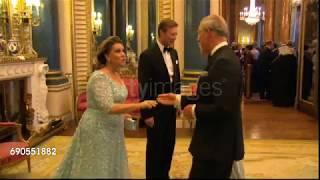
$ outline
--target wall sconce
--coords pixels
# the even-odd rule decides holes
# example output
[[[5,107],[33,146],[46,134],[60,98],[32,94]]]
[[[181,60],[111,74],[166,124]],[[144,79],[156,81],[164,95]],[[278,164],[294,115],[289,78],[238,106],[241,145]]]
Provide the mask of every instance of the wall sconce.
[[[132,50],[131,46],[131,42],[133,39],[134,31],[132,27],[132,25],[128,25],[126,29],[127,44],[127,46],[128,50]]]
[[[155,41],[155,37],[154,33],[152,33],[150,34],[151,38],[151,41],[154,42]]]
[[[93,12],[93,33],[97,36],[101,36],[102,32],[102,14],[99,12]]]
[[[131,42],[133,38],[134,32],[133,28],[132,30],[132,25],[128,25],[126,29],[127,40]]]
[[[128,67],[131,72],[131,73],[136,74],[137,70],[137,67],[136,54],[132,48],[131,45],[131,41],[133,40],[134,32],[132,25],[128,25],[126,29],[127,47],[127,62],[129,66]]]

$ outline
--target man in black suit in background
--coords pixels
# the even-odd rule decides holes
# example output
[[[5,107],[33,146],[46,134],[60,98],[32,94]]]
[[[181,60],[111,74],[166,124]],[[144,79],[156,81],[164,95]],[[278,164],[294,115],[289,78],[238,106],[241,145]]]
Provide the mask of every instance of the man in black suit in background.
[[[208,64],[206,69],[208,74],[201,76],[198,82],[197,95],[193,97],[182,96],[170,93],[160,95],[157,99],[159,103],[181,105],[185,118],[196,118],[196,125],[189,149],[193,157],[190,178],[230,178],[233,162],[243,159],[244,155],[244,146],[242,130],[241,109],[242,86],[239,60],[228,45],[227,40],[229,34],[227,25],[225,21],[221,16],[215,15],[210,15],[202,19],[198,28],[198,40],[202,54],[208,56]]]
[[[166,19],[161,21],[158,27],[158,38],[154,46],[142,52],[139,59],[138,73],[140,100],[152,99],[155,100],[159,94],[166,93],[180,93],[180,75],[178,57],[177,51],[172,47],[177,35],[177,28],[178,24],[174,21],[170,19]],[[151,110],[141,110],[141,117],[147,127],[146,167],[146,178],[169,178],[169,173],[175,144],[176,118],[176,108],[172,105],[159,105]]]
[[[258,79],[260,99],[266,99],[270,100],[272,95],[271,92],[271,65],[273,60],[277,57],[276,52],[273,51],[274,47],[274,43],[271,41],[267,41],[264,48],[259,56],[258,65]]]

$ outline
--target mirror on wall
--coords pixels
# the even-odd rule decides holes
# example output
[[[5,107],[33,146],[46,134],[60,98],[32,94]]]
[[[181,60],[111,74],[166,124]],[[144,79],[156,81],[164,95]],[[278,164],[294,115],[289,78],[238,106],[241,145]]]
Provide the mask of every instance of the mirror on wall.
[[[301,57],[302,63],[301,69],[302,71],[301,86],[302,84],[301,91],[301,98],[305,101],[312,103],[315,101],[316,85],[316,64],[319,60],[317,57],[317,53],[318,35],[317,28],[319,20],[318,13],[318,0],[305,0],[305,17],[304,29],[303,40],[303,49]]]
[[[91,5],[92,3],[91,9],[92,29],[91,47],[92,47],[91,53],[92,57],[91,59],[92,61],[93,68],[92,70],[100,68],[98,62],[97,64],[96,54],[100,43],[109,36],[112,35],[113,24],[112,23],[112,5],[113,1],[111,0],[91,0]]]
[[[127,66],[123,68],[122,74],[133,76],[137,75],[137,69],[138,59],[141,52],[154,43],[156,32],[156,0],[91,0],[92,37],[91,50],[93,68],[92,70],[100,68],[99,64],[96,59],[96,55],[97,49],[100,43],[109,36],[115,35],[120,37],[126,47],[127,57]],[[148,36],[145,34],[151,34]],[[146,11],[142,10],[149,9]]]

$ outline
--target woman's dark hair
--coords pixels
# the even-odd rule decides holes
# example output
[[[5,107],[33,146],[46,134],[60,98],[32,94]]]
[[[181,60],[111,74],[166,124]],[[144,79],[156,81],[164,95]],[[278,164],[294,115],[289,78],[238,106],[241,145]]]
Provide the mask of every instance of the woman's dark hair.
[[[97,59],[99,64],[102,65],[106,65],[107,63],[107,58],[106,60],[105,54],[109,54],[114,44],[120,43],[123,44],[122,40],[117,36],[111,36],[107,38],[99,45],[97,55]]]

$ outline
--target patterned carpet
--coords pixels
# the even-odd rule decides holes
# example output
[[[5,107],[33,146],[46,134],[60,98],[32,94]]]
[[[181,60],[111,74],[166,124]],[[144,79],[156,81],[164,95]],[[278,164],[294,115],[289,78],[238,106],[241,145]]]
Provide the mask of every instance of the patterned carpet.
[[[245,143],[246,153],[244,163],[246,178],[319,178],[318,155],[318,141],[290,140],[246,140]],[[57,167],[60,163],[67,148],[71,140],[71,137],[65,136],[55,136],[39,146],[40,147],[48,147],[57,149],[57,156],[32,156],[31,162],[32,166],[32,173],[27,173],[27,163],[25,161],[4,169],[0,173],[0,177],[5,178],[50,178],[54,174]],[[126,141],[127,151],[128,149],[129,164],[132,178],[145,178],[145,149],[146,139],[142,138],[127,138]],[[191,161],[191,157],[187,150],[190,140],[189,138],[179,138],[177,140],[173,162],[170,174],[172,178],[187,178],[190,169]]]

